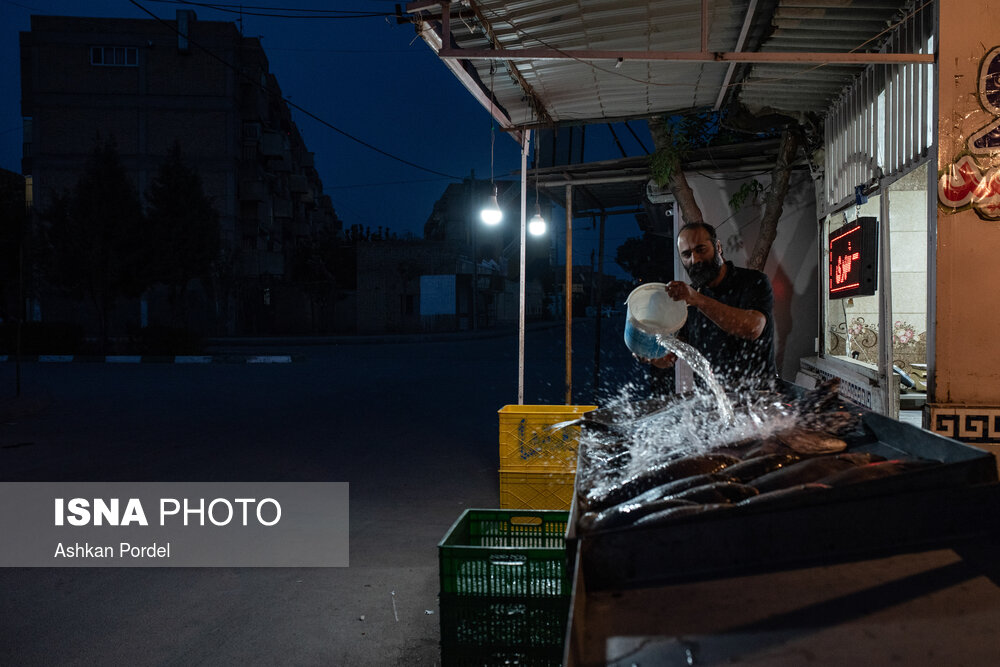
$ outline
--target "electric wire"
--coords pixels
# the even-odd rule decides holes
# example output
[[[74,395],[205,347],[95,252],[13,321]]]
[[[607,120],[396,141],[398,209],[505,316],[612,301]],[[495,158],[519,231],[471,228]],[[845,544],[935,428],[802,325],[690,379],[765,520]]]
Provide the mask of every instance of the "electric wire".
[[[390,12],[381,12],[303,8],[274,7],[201,2],[196,2],[192,0],[148,0],[146,1],[166,4],[185,5],[242,15],[277,18],[310,19],[327,19],[382,18],[396,16]],[[270,13],[271,12],[299,12],[298,14]]]
[[[299,111],[313,120],[354,142],[388,158],[422,171],[453,180],[462,181],[462,177],[435,170],[416,163],[388,152],[336,126],[301,106],[291,101],[288,97],[280,96],[281,100],[290,107]],[[252,84],[266,94],[271,95],[276,95],[257,80],[194,40],[188,38],[189,43],[198,48],[210,57],[232,70],[242,79]],[[148,15],[174,32],[180,34],[176,27],[169,22],[158,17],[136,0],[129,0],[129,2]]]

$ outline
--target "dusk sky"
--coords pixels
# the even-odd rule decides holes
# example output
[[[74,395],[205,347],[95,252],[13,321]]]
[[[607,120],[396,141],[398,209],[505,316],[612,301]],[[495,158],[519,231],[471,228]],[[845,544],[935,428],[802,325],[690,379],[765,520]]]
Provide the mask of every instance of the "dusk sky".
[[[407,24],[396,24],[393,0],[357,0],[353,2],[273,1],[242,5],[243,34],[259,37],[285,97],[344,133],[424,169],[413,167],[368,148],[293,108],[292,114],[309,149],[315,153],[316,168],[344,226],[387,227],[402,237],[408,232],[420,237],[433,205],[448,185],[474,172],[478,178],[490,178],[490,117]],[[177,9],[194,9],[199,20],[240,22],[239,3],[198,4],[168,0],[97,0],[79,3],[68,0],[0,0],[0,23],[3,33],[0,55],[0,167],[20,173],[22,134],[18,33],[29,30],[31,14],[79,16],[174,19]],[[493,172],[497,178],[515,178],[520,166],[519,145],[497,129]],[[614,248],[640,232],[631,215],[608,218],[606,271],[622,273],[614,264]],[[607,127],[593,127],[587,133],[586,161],[616,157]],[[587,263],[598,234],[586,220],[574,224],[574,264]],[[361,18],[327,18],[330,9],[386,14]],[[555,227],[555,242],[562,247],[562,224]]]

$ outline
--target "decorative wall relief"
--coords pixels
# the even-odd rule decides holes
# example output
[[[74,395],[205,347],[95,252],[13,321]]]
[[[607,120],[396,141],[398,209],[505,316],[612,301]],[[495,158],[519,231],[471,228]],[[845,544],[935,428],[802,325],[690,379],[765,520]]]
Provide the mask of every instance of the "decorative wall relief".
[[[992,117],[991,121],[970,135],[965,143],[966,149],[955,157],[952,163],[939,170],[938,193],[940,207],[949,213],[972,208],[983,220],[1000,220],[1000,165],[995,164],[1000,154],[1000,46],[991,49],[980,62],[978,81],[978,97],[981,107]]]

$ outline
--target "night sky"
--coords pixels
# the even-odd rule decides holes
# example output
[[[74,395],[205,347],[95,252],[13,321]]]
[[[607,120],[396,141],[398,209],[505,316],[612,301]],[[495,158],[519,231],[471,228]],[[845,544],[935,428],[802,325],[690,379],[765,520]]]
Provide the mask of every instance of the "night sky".
[[[294,109],[292,113],[309,150],[315,152],[316,168],[344,226],[386,227],[400,236],[422,236],[424,223],[447,185],[475,172],[477,178],[490,178],[491,119],[408,24],[397,24],[392,0],[356,0],[352,2],[262,0],[243,5],[243,35],[259,36],[285,98],[341,131],[336,131]],[[27,0],[0,0],[0,23],[3,27],[0,62],[0,167],[20,173],[22,134],[18,33],[29,30],[31,14],[79,16],[174,19],[178,9],[194,9],[199,20],[240,22],[239,3],[205,6],[168,0],[93,0],[88,2]],[[515,178],[520,166],[519,145],[497,129],[493,170],[497,178]],[[613,261],[615,247],[640,232],[631,215],[608,218],[606,272],[622,274]],[[588,129],[586,161],[617,157],[608,129],[600,126]],[[588,264],[598,233],[582,220],[574,223],[574,264]],[[328,18],[330,9],[385,14],[358,18]],[[407,165],[349,139],[342,132],[421,168]],[[561,225],[556,225],[553,241],[562,248]],[[630,156],[642,153],[638,146],[631,146]]]

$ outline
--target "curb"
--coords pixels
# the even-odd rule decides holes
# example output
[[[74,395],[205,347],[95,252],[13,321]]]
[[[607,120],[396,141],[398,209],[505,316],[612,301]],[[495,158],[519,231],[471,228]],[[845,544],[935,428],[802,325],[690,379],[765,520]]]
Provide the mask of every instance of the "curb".
[[[22,355],[19,361],[33,363],[107,363],[124,364],[147,363],[202,364],[222,363],[239,364],[257,364],[290,363],[305,359],[298,355],[226,355],[181,355],[173,356],[151,355],[109,355],[101,356],[79,355]],[[16,355],[0,355],[0,363],[17,361]]]

